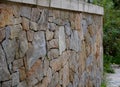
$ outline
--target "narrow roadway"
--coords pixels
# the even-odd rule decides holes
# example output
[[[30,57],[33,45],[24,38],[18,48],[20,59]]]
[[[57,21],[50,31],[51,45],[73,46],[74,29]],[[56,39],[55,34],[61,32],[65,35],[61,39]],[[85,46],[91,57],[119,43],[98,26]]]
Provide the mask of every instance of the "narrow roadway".
[[[115,73],[111,74],[107,74],[106,78],[107,82],[107,87],[120,87],[120,67],[114,67]]]

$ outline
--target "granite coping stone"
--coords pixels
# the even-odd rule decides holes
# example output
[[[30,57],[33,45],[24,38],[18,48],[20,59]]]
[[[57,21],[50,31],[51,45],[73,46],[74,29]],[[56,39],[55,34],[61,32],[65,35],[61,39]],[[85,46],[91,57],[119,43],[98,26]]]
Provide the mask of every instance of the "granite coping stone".
[[[83,12],[93,14],[104,15],[104,11],[103,7],[91,4],[92,3],[87,3],[82,1],[76,0],[77,1],[73,0],[9,0],[7,1],[22,3],[31,4],[40,6],[54,8],[68,10],[72,11]]]

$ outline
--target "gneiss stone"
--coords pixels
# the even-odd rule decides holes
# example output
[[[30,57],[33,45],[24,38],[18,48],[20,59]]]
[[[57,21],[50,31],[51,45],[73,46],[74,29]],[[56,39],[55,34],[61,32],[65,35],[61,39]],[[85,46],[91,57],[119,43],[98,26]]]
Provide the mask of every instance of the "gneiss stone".
[[[23,57],[28,49],[28,41],[27,40],[26,33],[27,32],[23,31],[19,33],[19,38],[20,44],[19,42],[20,46],[19,53],[20,57]]]
[[[28,31],[27,32],[27,37],[28,41],[33,41],[34,31],[30,30]]]
[[[23,67],[23,59],[17,59],[19,60],[15,60],[13,63],[13,69],[14,71],[18,71],[18,70],[22,65]]]
[[[50,32],[47,28],[46,33],[46,40],[50,40],[53,39],[54,34],[51,30]]]
[[[29,19],[30,19],[31,8],[27,6],[21,6],[20,11],[20,15]]]
[[[14,25],[22,23],[22,20],[20,16],[19,18],[15,18],[13,19],[13,23]]]
[[[2,44],[4,50],[7,58],[7,62],[9,65],[12,61],[13,62],[15,56],[16,48],[16,40],[15,39],[11,40],[7,39],[3,41]]]
[[[9,25],[13,23],[12,20],[13,22],[13,16],[11,7],[7,6],[2,4],[1,6],[0,4],[0,28],[5,27],[7,25]]]
[[[66,47],[65,36],[64,26],[60,26],[59,29],[59,46],[60,56],[64,50],[65,52]]]
[[[11,87],[12,85],[12,81],[10,80],[11,81],[7,81],[3,82],[1,87]]]
[[[48,51],[48,58],[50,59],[57,58],[59,55],[59,50],[57,49],[50,49],[52,50]]]
[[[18,37],[20,31],[22,31],[22,27],[20,23],[19,25],[15,25],[6,27],[6,30],[7,38],[15,39],[14,38]]]
[[[37,31],[38,29],[38,24],[35,22],[30,21],[30,29],[34,31]]]
[[[10,79],[10,74],[8,70],[7,64],[4,51],[3,50],[0,44],[0,81],[5,81]]]
[[[46,54],[46,46],[45,35],[43,31],[39,31],[39,32],[34,33],[34,38],[32,44],[33,44],[33,48],[31,49],[29,49],[28,53],[27,51],[27,55],[28,63],[27,63],[29,67],[30,68],[37,60],[38,59],[41,57],[44,57]]]
[[[37,23],[38,23],[38,27],[39,25],[38,29],[41,30],[46,30],[48,21],[48,10],[47,9],[43,9],[41,16]]]
[[[81,43],[78,33],[76,30],[73,30],[72,35],[71,33],[70,45],[70,49],[75,50],[73,51],[79,52],[80,51]]]
[[[37,22],[38,21],[41,14],[40,13],[40,9],[38,8],[32,8],[31,16],[31,20],[34,22]]]
[[[0,43],[5,37],[5,29],[0,29],[0,36],[1,34],[0,39]]]
[[[72,33],[69,21],[68,23],[66,23],[65,27],[65,31],[68,36],[71,35],[71,31]]]
[[[24,30],[29,30],[29,19],[28,19],[24,17],[22,17],[22,26]]]
[[[59,43],[58,39],[52,39],[52,40],[48,42],[48,49],[52,48],[57,49],[59,48]]]
[[[19,72],[14,72],[16,73],[12,73],[12,87],[17,86],[19,83]]]

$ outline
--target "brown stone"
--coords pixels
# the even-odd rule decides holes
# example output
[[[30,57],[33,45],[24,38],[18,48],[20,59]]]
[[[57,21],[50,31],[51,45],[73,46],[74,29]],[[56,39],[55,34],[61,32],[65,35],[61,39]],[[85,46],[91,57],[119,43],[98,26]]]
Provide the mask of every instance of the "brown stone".
[[[51,48],[55,48],[53,49],[59,48],[59,46],[58,42],[59,44],[58,39],[52,39],[52,40],[48,42],[48,48],[50,49]]]
[[[20,6],[17,4],[18,5],[14,4],[16,5],[12,5],[13,14],[16,18],[20,17]]]
[[[31,20],[35,22],[37,22],[39,20],[40,14],[40,9],[35,7],[36,8],[32,8],[31,15]]]
[[[5,30],[4,29],[0,29],[0,43],[5,37]]]
[[[58,49],[51,49],[48,53],[48,58],[50,59],[57,58],[59,56],[59,52]]]
[[[29,30],[29,20],[27,18],[23,17],[22,18],[22,26],[24,30]]]
[[[12,21],[13,19],[13,13],[11,7],[1,4],[0,7],[0,29],[2,27],[6,27],[4,26],[9,25],[13,23]]]
[[[30,21],[30,29],[34,31],[37,31],[38,29],[38,24],[35,22]]]
[[[50,65],[54,71],[57,71],[61,69],[62,67],[62,62],[60,58],[56,58],[58,59],[53,59],[50,63]]]
[[[26,79],[26,74],[25,67],[21,67],[19,70],[20,74],[20,81],[22,81]]]
[[[52,31],[46,30],[46,40],[50,40],[53,39],[54,33]]]
[[[39,67],[41,66],[42,62],[41,60],[37,60],[33,65],[29,71],[28,70],[27,75],[28,77],[34,74]]]
[[[14,25],[22,23],[22,20],[20,16],[19,18],[15,18],[13,19],[13,23]]]
[[[28,32],[27,30],[27,37],[28,41],[33,41],[34,31],[29,30]]]
[[[66,87],[69,83],[69,66],[68,61],[65,66],[63,68],[63,87]]]
[[[79,13],[77,13],[75,19],[75,29],[80,30],[81,28],[81,18]]]
[[[23,59],[17,59],[19,60],[15,60],[13,63],[13,70],[16,71],[22,66],[23,66]]]

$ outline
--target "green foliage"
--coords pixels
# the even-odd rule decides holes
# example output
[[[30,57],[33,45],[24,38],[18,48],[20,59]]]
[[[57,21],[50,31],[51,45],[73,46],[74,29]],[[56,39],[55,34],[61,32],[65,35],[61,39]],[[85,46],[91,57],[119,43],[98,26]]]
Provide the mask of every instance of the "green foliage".
[[[94,0],[94,4],[96,4],[104,7],[104,22],[103,20],[104,24],[103,30],[104,32],[103,40],[104,52],[104,71],[107,72],[112,73],[114,72],[112,68],[109,66],[113,63],[120,64],[120,4],[119,6],[120,0],[99,0],[99,3],[98,0]]]
[[[112,56],[104,55],[104,72],[110,73],[114,73],[114,71],[111,66],[111,62],[113,57]]]

